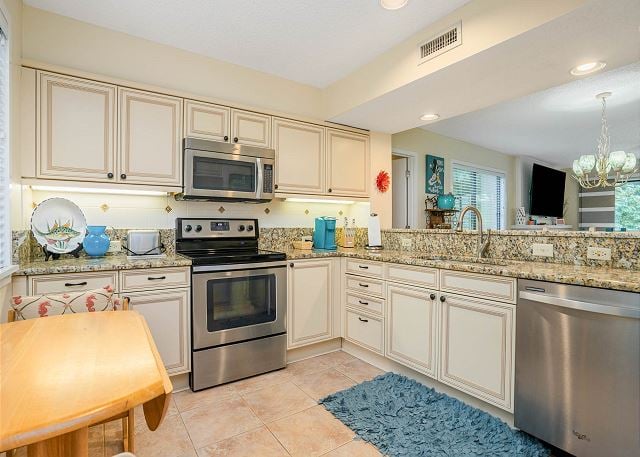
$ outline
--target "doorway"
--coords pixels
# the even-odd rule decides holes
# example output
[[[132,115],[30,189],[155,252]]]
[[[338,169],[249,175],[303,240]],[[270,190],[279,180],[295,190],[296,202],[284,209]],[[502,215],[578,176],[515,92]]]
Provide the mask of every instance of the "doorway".
[[[414,195],[413,191],[414,187],[413,183],[414,179],[415,158],[413,156],[393,151],[392,159],[392,228],[410,228],[415,227],[413,206]]]

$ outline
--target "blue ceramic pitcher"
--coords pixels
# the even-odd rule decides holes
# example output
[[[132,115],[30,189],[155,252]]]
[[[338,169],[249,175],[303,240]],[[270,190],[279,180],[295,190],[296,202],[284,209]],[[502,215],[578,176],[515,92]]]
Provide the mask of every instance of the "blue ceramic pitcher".
[[[455,204],[455,196],[451,193],[447,193],[449,194],[442,194],[438,195],[437,202],[437,207],[440,209],[449,210],[454,208]]]
[[[107,226],[87,226],[87,235],[83,241],[83,247],[88,256],[103,256],[109,250],[110,240],[108,236],[105,232]]]

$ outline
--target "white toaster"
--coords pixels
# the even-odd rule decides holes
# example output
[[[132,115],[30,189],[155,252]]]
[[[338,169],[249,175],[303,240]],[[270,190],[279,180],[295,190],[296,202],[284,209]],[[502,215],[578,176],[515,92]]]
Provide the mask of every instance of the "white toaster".
[[[127,248],[130,255],[157,255],[161,254],[161,247],[160,234],[158,230],[129,230],[127,233]]]

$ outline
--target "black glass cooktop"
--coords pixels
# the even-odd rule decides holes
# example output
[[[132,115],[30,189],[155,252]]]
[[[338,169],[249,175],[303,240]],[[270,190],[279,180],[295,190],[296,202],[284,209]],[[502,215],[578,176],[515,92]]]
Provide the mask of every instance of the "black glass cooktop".
[[[193,265],[212,265],[229,264],[252,263],[266,262],[271,261],[286,260],[286,254],[280,252],[250,249],[252,250],[207,250],[179,251],[178,253],[190,259]]]

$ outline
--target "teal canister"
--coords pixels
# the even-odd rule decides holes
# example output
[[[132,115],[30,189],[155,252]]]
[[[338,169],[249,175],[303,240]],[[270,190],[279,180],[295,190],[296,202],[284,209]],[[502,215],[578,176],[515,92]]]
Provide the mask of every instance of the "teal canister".
[[[455,204],[455,196],[451,193],[447,193],[449,194],[442,194],[438,195],[437,202],[437,207],[440,209],[449,210],[454,208]]]
[[[106,226],[87,226],[87,232],[88,232],[83,241],[83,247],[87,255],[94,257],[105,255],[109,248],[110,242],[109,236],[105,233],[106,229]]]

